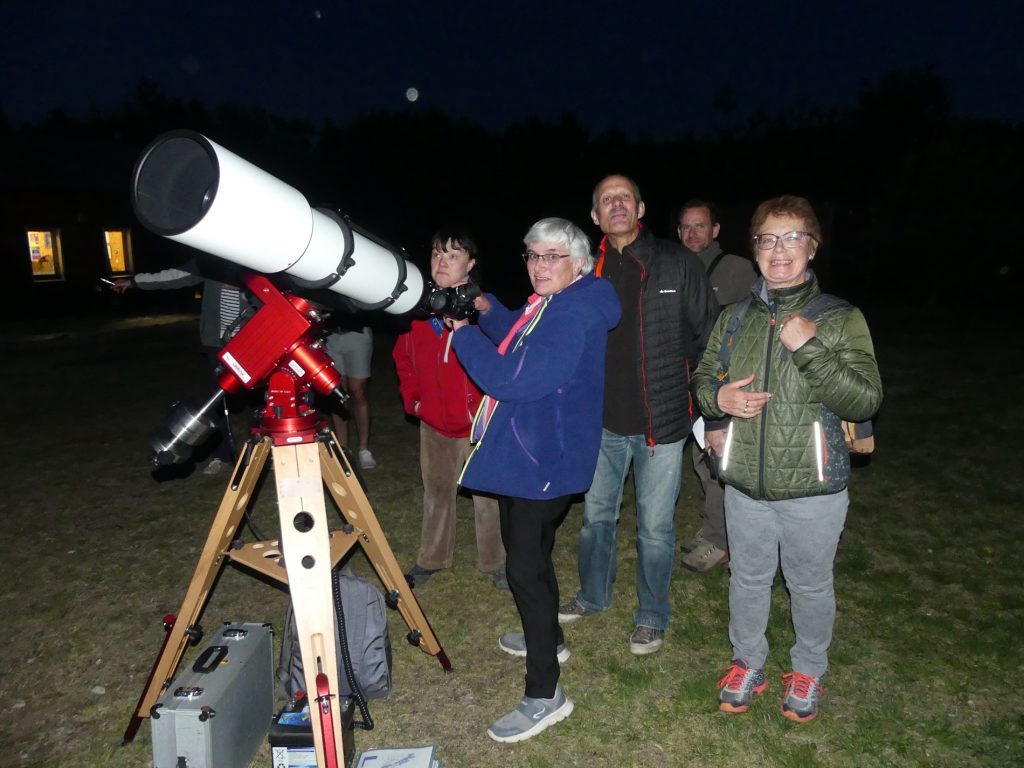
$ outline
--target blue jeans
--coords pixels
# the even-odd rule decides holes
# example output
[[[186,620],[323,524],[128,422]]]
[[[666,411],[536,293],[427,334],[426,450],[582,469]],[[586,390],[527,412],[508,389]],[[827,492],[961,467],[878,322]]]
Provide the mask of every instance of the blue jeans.
[[[602,440],[593,482],[585,498],[584,518],[579,540],[578,563],[581,588],[576,600],[589,611],[602,611],[611,606],[612,589],[616,576],[616,535],[624,483],[631,463],[633,467],[637,514],[637,545],[638,553],[636,579],[638,609],[634,615],[635,625],[666,629],[670,616],[669,591],[675,552],[675,509],[682,481],[682,452],[685,441],[648,446],[643,435],[623,436],[602,429]]]

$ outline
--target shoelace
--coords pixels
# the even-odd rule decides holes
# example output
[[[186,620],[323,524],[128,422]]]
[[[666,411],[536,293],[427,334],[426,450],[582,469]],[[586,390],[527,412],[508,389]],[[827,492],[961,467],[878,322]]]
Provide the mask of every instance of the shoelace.
[[[800,673],[793,672],[785,674],[782,678],[783,682],[786,687],[786,696],[793,695],[797,698],[807,700],[818,693],[820,689],[820,684],[816,681],[814,677]]]
[[[737,664],[733,664],[718,683],[720,689],[724,687],[728,690],[741,690],[746,677],[752,670],[743,667]]]

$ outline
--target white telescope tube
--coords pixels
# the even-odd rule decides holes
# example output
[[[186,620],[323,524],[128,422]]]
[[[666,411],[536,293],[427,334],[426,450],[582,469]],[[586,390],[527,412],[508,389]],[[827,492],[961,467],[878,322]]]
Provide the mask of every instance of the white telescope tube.
[[[175,131],[160,136],[146,148],[134,166],[132,185],[132,205],[141,223],[155,233],[261,273],[284,273],[352,299],[368,308],[381,308],[390,313],[402,314],[416,308],[425,287],[419,270],[399,253],[352,229],[342,220],[310,207],[303,194],[200,134],[188,131]]]

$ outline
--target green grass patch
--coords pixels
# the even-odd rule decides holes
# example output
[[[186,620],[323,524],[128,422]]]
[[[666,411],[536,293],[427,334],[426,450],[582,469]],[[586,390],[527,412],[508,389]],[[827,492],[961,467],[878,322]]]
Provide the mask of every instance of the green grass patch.
[[[1024,364],[967,322],[936,326],[936,317],[869,313],[887,392],[874,457],[853,475],[850,512],[836,562],[837,622],[820,718],[802,727],[788,722],[778,711],[793,638],[784,579],[776,577],[769,628],[768,689],[745,715],[727,716],[716,709],[716,685],[729,661],[727,568],[700,575],[677,570],[672,588],[672,618],[662,652],[639,660],[627,651],[635,600],[635,512],[629,486],[618,530],[618,577],[610,610],[565,627],[571,654],[561,680],[577,709],[566,722],[519,746],[494,745],[483,731],[522,696],[524,663],[499,651],[497,637],[519,625],[512,599],[475,568],[471,504],[460,502],[456,564],[417,591],[420,602],[456,670],[444,676],[436,660],[406,645],[402,617],[391,614],[395,686],[389,698],[371,704],[377,728],[356,734],[357,749],[435,741],[448,768],[655,766],[1024,766],[1024,711],[1017,688],[1024,630],[1024,516],[1020,515],[1024,475],[1016,465],[1024,404],[1006,387],[990,387],[981,413],[971,411],[981,381],[1016,381]],[[0,741],[12,766],[140,768],[151,765],[148,722],[132,745],[118,745],[162,638],[161,617],[178,610],[227,479],[191,471],[158,483],[147,468],[147,438],[177,398],[206,394],[194,319],[171,323],[69,324],[57,334],[24,323],[6,328],[0,352],[17,375],[0,378],[0,413],[6,438],[0,445],[0,541],[4,541],[0,612],[8,629],[0,672]],[[400,565],[411,566],[418,547],[421,501],[417,429],[403,417],[389,356],[391,336],[380,332],[370,391],[374,416],[373,451],[381,465],[367,475],[370,499]],[[282,623],[287,594],[230,565],[223,572],[202,619],[207,627],[228,619]],[[575,506],[561,529],[554,553],[563,596],[576,590],[576,538],[583,510]],[[697,480],[687,469],[676,521],[680,540],[696,530]],[[253,520],[264,533],[277,535],[274,485],[265,483],[253,504]],[[365,558],[357,552],[355,570],[371,574]],[[266,748],[253,765],[269,766]]]

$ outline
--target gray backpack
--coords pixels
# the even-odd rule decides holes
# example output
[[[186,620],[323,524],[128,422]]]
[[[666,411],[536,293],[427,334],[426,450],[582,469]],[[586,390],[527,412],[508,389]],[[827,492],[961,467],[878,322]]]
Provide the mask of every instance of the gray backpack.
[[[368,581],[345,568],[333,571],[339,687],[341,697],[354,697],[368,722],[361,727],[368,729],[373,727],[365,708],[365,700],[387,697],[392,685],[391,669],[392,653],[388,629],[385,599],[380,590]],[[296,630],[293,606],[289,603],[284,626],[281,653],[277,676],[289,697],[306,688],[302,660]]]

